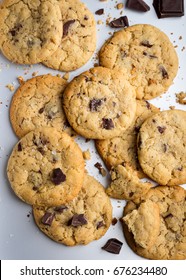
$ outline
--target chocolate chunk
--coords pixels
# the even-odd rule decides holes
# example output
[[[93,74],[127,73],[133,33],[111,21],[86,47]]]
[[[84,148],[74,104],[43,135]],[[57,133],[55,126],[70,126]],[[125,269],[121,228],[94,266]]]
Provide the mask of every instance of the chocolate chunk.
[[[167,150],[167,145],[165,144],[163,144],[163,152],[165,153]]]
[[[104,101],[103,97],[102,99],[98,99],[92,98],[94,99],[90,100],[89,105],[90,111],[93,112],[98,111],[98,110],[103,103]]]
[[[122,242],[115,238],[112,238],[108,240],[106,244],[102,247],[102,249],[107,251],[108,252],[115,254],[119,254],[122,246],[123,244]]]
[[[55,213],[52,213],[46,212],[42,218],[41,217],[41,221],[44,225],[48,225],[51,226],[52,223],[55,216]]]
[[[76,214],[69,220],[68,225],[68,226],[72,226],[76,227],[87,224],[87,221],[84,215],[85,214]]]
[[[103,221],[99,221],[97,224],[97,227],[96,228],[98,229],[105,226],[104,222]]]
[[[128,0],[126,4],[126,7],[130,9],[136,10],[142,12],[146,12],[150,10],[150,7],[142,0]]]
[[[95,14],[98,15],[102,15],[104,13],[104,9],[100,9],[96,11]]]
[[[51,180],[55,185],[59,185],[60,184],[66,180],[66,176],[62,171],[60,168],[55,168],[57,169],[54,169],[52,173]]]
[[[129,25],[128,19],[127,16],[123,16],[121,17],[116,19],[110,22],[109,25],[111,28],[115,28],[128,27]]]
[[[54,208],[54,212],[55,211],[59,213],[63,213],[63,211],[68,209],[68,207],[64,205],[60,205],[62,206],[58,206]]]
[[[84,17],[84,20],[88,20],[89,18],[86,14]]]
[[[37,149],[43,156],[45,153],[45,152],[42,147],[38,147]]]
[[[184,1],[182,0],[154,0],[153,3],[154,8],[158,17],[159,18],[176,17],[180,17],[184,15]]]
[[[158,126],[157,128],[160,133],[162,134],[166,129],[166,127],[162,126],[164,127]]]
[[[107,130],[110,130],[114,128],[114,124],[112,119],[108,118],[102,118],[102,127]]]
[[[45,108],[43,107],[39,109],[38,113],[41,114],[43,113]]]
[[[98,162],[95,164],[94,165],[99,171],[100,173],[102,168],[103,168],[101,164]]]
[[[20,141],[18,144],[18,148],[17,149],[19,152],[22,151],[22,145]]]
[[[70,27],[75,21],[76,20],[70,20],[66,22],[63,26],[63,38],[67,36],[68,35],[68,31]]]
[[[169,77],[168,73],[164,67],[165,66],[160,66],[160,70],[162,74],[163,79],[169,79]]]
[[[143,55],[147,56],[152,59],[155,58],[157,58],[157,56],[153,55],[150,54],[144,51],[143,50]]]
[[[143,46],[148,47],[146,48],[150,48],[154,45],[152,44],[150,44],[148,40],[145,40],[141,42],[140,45]]]
[[[149,111],[151,108],[151,106],[149,102],[148,101],[144,101],[146,102],[146,106]]]
[[[19,31],[22,27],[22,24],[17,24],[13,29],[8,32],[11,33],[12,36],[16,36],[17,35],[17,31],[18,33]]]
[[[115,216],[112,220],[112,224],[113,226],[117,224],[118,220]]]

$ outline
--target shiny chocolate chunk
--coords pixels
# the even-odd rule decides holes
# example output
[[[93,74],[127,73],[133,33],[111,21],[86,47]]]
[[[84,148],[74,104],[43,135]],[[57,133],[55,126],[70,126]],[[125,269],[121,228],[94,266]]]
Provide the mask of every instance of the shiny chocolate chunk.
[[[43,107],[39,109],[38,113],[41,114],[43,113],[45,108]]]
[[[121,17],[116,19],[110,22],[109,25],[111,28],[115,28],[128,27],[129,25],[128,19],[127,16],[123,16]]]
[[[146,12],[150,10],[150,7],[142,0],[128,0],[126,4],[126,7],[130,9],[136,10],[140,12]]]
[[[152,59],[157,58],[157,56],[153,55],[150,54],[145,51],[143,51],[143,55],[147,56]]]
[[[69,29],[72,24],[74,24],[75,20],[71,20],[67,21],[65,24],[64,22],[63,29],[63,38],[67,36],[68,34]]]
[[[55,216],[55,213],[46,212],[42,218],[41,217],[41,222],[45,225],[51,226],[52,223]]]
[[[84,215],[85,214],[74,214],[74,216],[69,220],[68,225],[68,226],[72,226],[76,227],[81,226],[87,224],[87,221]]]
[[[110,130],[114,128],[114,124],[112,119],[108,118],[102,118],[102,127],[107,130]]]
[[[59,185],[60,184],[66,180],[66,176],[62,171],[60,168],[55,168],[57,169],[54,169],[52,173],[51,180],[55,185]]]
[[[184,0],[154,0],[153,3],[154,8],[158,17],[159,18],[176,17],[180,17],[184,15]]]
[[[119,254],[123,244],[122,242],[115,238],[112,238],[108,240],[106,244],[102,247],[102,249],[110,253],[115,254]]]
[[[104,9],[100,9],[95,12],[96,15],[100,15],[104,14]]]

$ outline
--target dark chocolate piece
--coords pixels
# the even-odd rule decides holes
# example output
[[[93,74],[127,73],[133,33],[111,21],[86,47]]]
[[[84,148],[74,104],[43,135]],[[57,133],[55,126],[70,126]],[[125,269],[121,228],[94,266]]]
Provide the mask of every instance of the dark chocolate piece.
[[[68,207],[64,205],[60,205],[62,206],[58,206],[54,208],[55,211],[59,213],[63,213],[63,211],[68,209]]]
[[[104,9],[100,9],[95,12],[96,15],[100,15],[104,14]]]
[[[119,254],[122,246],[123,244],[122,242],[115,238],[112,238],[108,240],[106,244],[102,247],[102,249],[107,251],[108,252],[115,254]]]
[[[68,31],[70,27],[75,21],[76,20],[70,20],[66,22],[63,26],[63,38],[67,36],[68,35]]]
[[[117,224],[118,220],[115,216],[112,220],[112,224],[113,226]]]
[[[157,58],[157,56],[153,55],[150,54],[144,51],[143,50],[143,55],[147,56],[152,59]]]
[[[150,48],[154,45],[152,44],[150,44],[148,40],[145,40],[141,42],[140,45],[143,46],[148,47],[146,48]]]
[[[43,107],[39,109],[38,113],[41,114],[43,113],[45,108]]]
[[[74,214],[74,216],[69,220],[68,225],[69,226],[73,226],[75,227],[87,224],[87,221],[84,215],[85,214]]]
[[[18,144],[18,148],[17,149],[19,152],[22,151],[22,145],[20,141]]]
[[[57,169],[54,169],[52,173],[51,180],[55,185],[59,185],[60,184],[66,180],[66,176],[62,171],[60,168],[55,168]]]
[[[114,128],[114,124],[112,119],[108,118],[102,118],[102,127],[107,130],[110,130]]]
[[[136,10],[142,12],[146,12],[150,10],[150,7],[142,0],[128,0],[126,4],[126,7],[130,9]]]
[[[91,112],[95,112],[98,111],[98,110],[103,103],[104,101],[104,99],[97,99],[93,98],[91,101],[90,99],[89,106]]]
[[[46,212],[42,218],[41,217],[41,221],[44,225],[48,225],[51,226],[52,223],[55,216],[55,213],[52,213]]]
[[[96,228],[98,229],[105,226],[104,222],[103,221],[99,221],[97,224],[97,227]]]
[[[11,30],[8,32],[11,33],[12,36],[16,36],[18,34],[16,33],[20,31],[19,30],[23,27],[22,24],[17,23],[19,24],[15,25],[15,27]]]
[[[154,8],[158,17],[159,18],[176,17],[180,17],[184,15],[184,0],[154,0],[153,3]]]
[[[166,127],[162,126],[164,127],[158,126],[157,128],[160,133],[162,134],[166,129]]]
[[[169,77],[168,73],[164,67],[165,66],[160,66],[160,70],[162,74],[163,79],[169,79]]]
[[[116,19],[110,22],[109,25],[111,28],[115,28],[128,27],[129,25],[128,19],[127,16],[123,16],[121,17]]]

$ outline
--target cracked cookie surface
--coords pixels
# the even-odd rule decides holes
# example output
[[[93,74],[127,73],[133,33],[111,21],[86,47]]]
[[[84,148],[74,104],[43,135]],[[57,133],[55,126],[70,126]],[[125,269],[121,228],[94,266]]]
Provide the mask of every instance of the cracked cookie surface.
[[[56,0],[5,0],[0,6],[0,47],[2,52],[10,61],[21,64],[33,64],[41,62],[49,56],[56,50],[60,43],[62,35],[62,21],[60,9]]]
[[[63,35],[58,49],[42,63],[51,68],[62,71],[72,71],[77,69],[84,65],[91,57],[95,50],[96,46],[96,25],[93,14],[89,11],[85,4],[77,0],[58,0],[58,1],[62,15],[63,27]]]
[[[10,184],[16,195],[25,202],[32,205],[35,204],[45,206],[57,206],[72,200],[78,193],[82,187],[84,175],[84,162],[82,152],[79,147],[69,135],[54,128],[40,128],[29,133],[25,136],[15,145],[8,162],[7,169],[7,173]]]
[[[172,110],[168,111],[163,111],[155,114],[147,119],[142,125],[139,131],[138,138],[138,158],[141,166],[145,174],[146,174],[153,180],[157,182],[162,185],[173,185],[182,184],[186,183],[186,116],[186,112],[181,110]]]
[[[35,206],[33,208],[33,212],[36,223],[41,230],[48,236],[52,239],[58,242],[66,245],[71,246],[82,244],[87,244],[94,240],[101,238],[106,232],[111,224],[112,216],[112,208],[110,200],[106,194],[104,189],[102,185],[92,177],[86,174],[84,181],[83,186],[77,197],[73,199],[70,203],[60,206],[56,208],[42,208]]]
[[[66,80],[62,78],[48,74],[49,75],[44,75],[35,77],[27,81],[22,85],[19,88],[13,96],[10,108],[10,120],[13,128],[17,136],[20,138],[27,134],[29,132],[37,128],[42,127],[53,127],[59,130],[67,132],[70,135],[75,135],[75,133],[68,123],[62,106],[62,98],[63,92],[67,84]]]
[[[86,138],[99,139],[107,139],[119,135],[126,130],[134,118],[136,110],[136,95],[134,90],[127,80],[124,74],[113,70],[100,67],[95,67],[81,74],[72,80],[64,91],[63,100],[63,105],[68,121],[75,131]]]
[[[146,176],[143,172],[138,161],[137,154],[137,148],[136,144],[137,138],[137,134],[142,123],[149,117],[153,114],[158,112],[160,110],[148,102],[141,100],[137,100],[136,114],[134,119],[131,125],[120,136],[105,140],[96,140],[96,147],[101,157],[105,163],[109,170],[112,166],[116,166],[120,164],[125,163],[131,166],[137,173],[140,178],[144,178]]]
[[[154,26],[145,24],[138,24],[114,33],[114,35],[104,44],[99,53],[100,65],[110,68],[123,69],[128,72],[130,84],[136,88],[136,95],[138,99],[151,99],[158,96],[166,91],[172,83],[178,71],[178,58],[175,50],[167,35]]]
[[[153,245],[149,248],[144,248],[135,242],[133,234],[129,230],[126,224],[123,225],[125,238],[128,244],[134,252],[143,257],[150,259],[165,259],[169,260],[186,259],[186,196],[186,190],[179,186],[160,186],[153,188],[144,196],[139,200],[132,201],[128,202],[124,209],[124,217],[125,217],[134,211],[139,209],[141,205],[149,200],[158,205],[160,214],[160,224],[159,233]],[[143,231],[141,231],[141,239],[143,239]]]

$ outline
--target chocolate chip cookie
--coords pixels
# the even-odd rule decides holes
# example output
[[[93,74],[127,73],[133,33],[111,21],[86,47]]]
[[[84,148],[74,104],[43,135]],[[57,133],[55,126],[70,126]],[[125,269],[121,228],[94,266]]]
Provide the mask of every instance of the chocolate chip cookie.
[[[102,67],[95,67],[81,74],[72,80],[65,90],[63,97],[63,105],[68,121],[75,131],[86,138],[99,139],[108,139],[122,134],[126,130],[133,120],[136,110],[136,95],[134,90],[127,80],[125,75],[123,73]]]
[[[109,227],[111,223],[112,217],[112,207],[109,199],[104,190],[103,186],[97,181],[92,177],[86,174],[84,181],[83,186],[77,197],[73,199],[70,203],[61,205],[59,207],[47,208],[42,208],[35,206],[33,208],[33,212],[36,223],[41,230],[48,236],[52,239],[58,242],[66,245],[71,246],[82,244],[86,245],[92,241],[101,238],[105,234]]]
[[[176,76],[178,69],[178,58],[174,47],[165,33],[152,25],[144,24],[138,24],[124,29],[114,33],[114,34],[104,45],[101,49],[99,55],[101,65],[105,67],[127,70],[130,82],[136,89],[136,94],[138,99],[146,99],[146,100],[154,98],[167,91]]]
[[[46,59],[43,63],[50,68],[62,71],[71,71],[81,67],[90,59],[95,50],[96,46],[96,26],[93,14],[89,11],[85,4],[77,0],[58,0],[62,16],[63,28],[63,33],[62,37],[61,42],[58,48],[51,56]]]
[[[63,92],[67,84],[66,80],[62,78],[48,74],[49,75],[44,75],[35,77],[27,81],[21,85],[13,96],[10,108],[10,120],[13,128],[17,136],[20,138],[27,134],[29,132],[37,128],[42,127],[53,127],[59,130],[64,131],[71,135],[71,136],[76,134],[71,128],[66,118],[62,105],[62,98]]]
[[[145,174],[158,183],[162,185],[173,185],[182,184],[186,183],[186,116],[186,112],[181,110],[171,110],[159,112],[148,118],[142,125],[139,131],[138,138],[138,158],[141,166]]]
[[[41,62],[51,55],[58,47],[61,41],[62,33],[62,21],[60,8],[56,0],[40,0],[36,1],[28,0],[21,0],[17,1],[13,0],[4,0],[0,6],[0,48],[2,52],[10,61],[21,64],[33,64]]]
[[[45,206],[58,206],[71,200],[78,194],[82,186],[84,177],[84,161],[82,153],[79,147],[69,135],[54,128],[39,128],[29,133],[20,140],[15,146],[8,161],[7,172],[8,178],[12,188],[17,196],[25,202],[32,205],[35,204]]]

